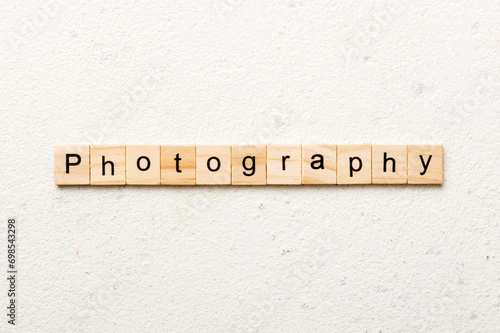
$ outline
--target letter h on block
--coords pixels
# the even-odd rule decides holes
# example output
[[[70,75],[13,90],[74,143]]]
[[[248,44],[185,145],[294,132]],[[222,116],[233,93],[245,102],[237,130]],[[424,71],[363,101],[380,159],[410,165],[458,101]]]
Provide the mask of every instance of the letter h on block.
[[[126,185],[126,177],[125,146],[92,146],[90,150],[91,154],[90,162],[91,168],[91,185]]]
[[[372,184],[406,184],[408,179],[407,174],[407,145],[374,145],[372,148]]]

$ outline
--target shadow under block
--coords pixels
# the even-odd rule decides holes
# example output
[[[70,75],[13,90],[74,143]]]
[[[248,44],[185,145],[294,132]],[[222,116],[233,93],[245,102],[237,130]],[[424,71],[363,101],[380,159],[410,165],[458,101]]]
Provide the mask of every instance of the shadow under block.
[[[280,184],[297,185],[301,184],[301,146],[271,146],[267,146],[267,184]]]
[[[228,146],[196,146],[196,184],[201,185],[227,185],[231,184],[231,146],[227,145]]]
[[[371,145],[337,145],[337,184],[371,184]]]
[[[442,145],[408,145],[408,184],[443,184],[443,149]]]
[[[126,146],[126,183],[132,185],[160,185],[160,146],[156,145],[157,146]]]
[[[337,174],[336,165],[336,145],[304,145],[302,148],[302,184],[336,184],[337,180],[336,179]]]
[[[90,148],[91,156],[90,160],[91,180],[91,185],[122,185],[126,184],[126,167],[125,158],[126,150],[125,146],[93,146]]]
[[[161,146],[161,185],[196,185],[196,146]]]
[[[55,184],[60,185],[90,185],[90,167],[89,162],[90,158],[89,145],[82,145],[80,146],[54,146],[54,174]]]
[[[231,155],[232,161],[232,185],[266,185],[266,170],[267,162],[266,158],[267,154],[266,146],[260,145],[258,146],[232,146],[232,151]]]
[[[407,172],[407,145],[372,145],[372,184],[406,184],[408,179]]]

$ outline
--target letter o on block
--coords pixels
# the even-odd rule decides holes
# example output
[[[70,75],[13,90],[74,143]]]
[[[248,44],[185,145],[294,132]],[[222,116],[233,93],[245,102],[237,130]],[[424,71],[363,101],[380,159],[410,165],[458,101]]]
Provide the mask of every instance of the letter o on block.
[[[145,145],[146,146],[126,146],[126,180],[128,185],[160,185],[160,145],[153,145],[149,146]]]
[[[196,185],[227,185],[231,184],[231,146],[196,146]]]

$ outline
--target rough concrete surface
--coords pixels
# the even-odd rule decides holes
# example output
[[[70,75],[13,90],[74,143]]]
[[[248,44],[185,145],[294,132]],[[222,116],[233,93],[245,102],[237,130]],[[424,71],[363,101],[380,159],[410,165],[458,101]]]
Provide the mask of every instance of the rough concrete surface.
[[[2,1],[0,15],[0,208],[0,267],[7,267],[6,238],[8,217],[18,219],[18,324],[14,329],[6,323],[7,281],[0,283],[1,331],[46,332],[500,332],[500,167],[500,2],[496,0],[390,1],[287,0],[281,1],[206,0],[194,1]],[[54,144],[313,144],[444,144],[445,182],[443,186],[174,187],[56,187],[53,178],[53,148]]]

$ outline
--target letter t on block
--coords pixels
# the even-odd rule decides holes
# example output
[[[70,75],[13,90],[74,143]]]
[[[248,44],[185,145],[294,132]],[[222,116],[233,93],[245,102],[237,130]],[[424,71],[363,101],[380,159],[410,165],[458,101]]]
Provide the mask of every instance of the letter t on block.
[[[408,145],[408,184],[443,184],[443,149],[442,145]]]
[[[196,151],[195,146],[161,146],[161,185],[196,185]]]
[[[89,185],[90,180],[89,179],[89,146],[56,146],[54,149],[54,160],[55,180],[55,184],[60,185]]]

